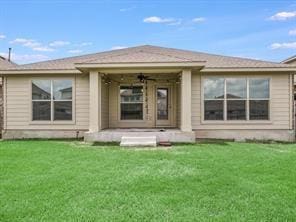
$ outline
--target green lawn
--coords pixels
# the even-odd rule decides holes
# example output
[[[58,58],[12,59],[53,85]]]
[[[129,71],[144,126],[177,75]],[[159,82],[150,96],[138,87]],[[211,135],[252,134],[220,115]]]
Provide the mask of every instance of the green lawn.
[[[0,143],[0,221],[152,221],[284,221],[296,221],[296,144],[217,143],[213,144],[177,145],[168,150],[145,150],[121,149],[115,146],[92,146],[76,141],[6,141]]]

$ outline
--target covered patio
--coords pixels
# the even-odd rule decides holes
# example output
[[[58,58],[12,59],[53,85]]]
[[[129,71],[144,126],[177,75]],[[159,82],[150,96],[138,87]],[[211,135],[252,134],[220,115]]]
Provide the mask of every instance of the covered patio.
[[[204,62],[164,62],[102,63],[95,62],[76,64],[76,67],[81,71],[89,73],[89,92],[90,96],[89,107],[89,131],[85,133],[85,141],[120,141],[122,136],[147,136],[151,135],[156,136],[158,141],[182,142],[191,142],[195,140],[195,134],[192,130],[191,115],[191,80],[192,72],[200,70],[204,66]]]

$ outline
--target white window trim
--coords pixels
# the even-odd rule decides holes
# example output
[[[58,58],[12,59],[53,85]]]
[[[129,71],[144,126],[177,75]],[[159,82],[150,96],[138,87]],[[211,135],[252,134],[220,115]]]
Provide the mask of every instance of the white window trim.
[[[223,124],[232,125],[246,124],[250,125],[271,124],[273,123],[272,119],[272,114],[271,110],[272,104],[272,80],[271,76],[261,75],[260,76],[256,75],[205,75],[207,76],[202,75],[201,78],[201,124],[206,125],[220,125],[218,124],[225,125]],[[247,79],[247,95],[246,99],[231,99],[234,100],[246,100],[246,120],[227,120],[227,110],[226,87],[226,79],[228,79],[229,78],[243,78]],[[249,100],[250,102],[249,93],[249,80],[252,79],[269,79],[269,100],[268,98],[269,104],[268,110],[269,114],[269,119],[267,120],[250,120],[249,117]],[[223,104],[223,120],[205,120],[204,117],[204,82],[206,78],[224,78],[224,98],[222,99],[205,99],[208,100],[220,100],[224,101]],[[262,99],[258,98],[250,100],[267,100],[266,98]]]
[[[29,124],[32,125],[74,125],[76,121],[75,122],[76,117],[75,112],[75,103],[76,105],[75,96],[76,95],[75,88],[76,84],[75,79],[75,77],[38,77],[34,78],[29,79],[29,106],[30,120]],[[54,80],[71,80],[72,82],[72,100],[53,100],[53,87],[52,85]],[[50,80],[51,82],[51,99],[49,100],[33,100],[32,97],[32,82],[35,80]],[[55,101],[72,101],[72,120],[55,120],[53,119],[54,115],[54,109],[53,102]],[[51,120],[47,121],[48,120],[33,120],[33,101],[50,101],[51,103]]]
[[[119,122],[144,122],[146,118],[146,114],[145,109],[146,105],[145,96],[146,90],[144,86],[146,85],[142,84],[131,84],[125,83],[127,84],[119,84],[118,89],[118,111],[119,109],[118,116]],[[143,88],[143,102],[132,102],[135,103],[142,104],[143,108],[143,112],[142,119],[131,119],[129,120],[121,119],[121,101],[120,88],[123,86],[132,86],[130,85],[135,86],[142,86]]]

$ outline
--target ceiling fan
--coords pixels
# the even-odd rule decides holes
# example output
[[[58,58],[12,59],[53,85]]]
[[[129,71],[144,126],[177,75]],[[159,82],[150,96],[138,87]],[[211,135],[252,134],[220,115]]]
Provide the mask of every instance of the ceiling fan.
[[[148,77],[150,76],[146,76],[141,73],[137,76],[137,77],[141,83],[143,83],[148,80],[155,81],[156,81],[156,79],[150,78]]]

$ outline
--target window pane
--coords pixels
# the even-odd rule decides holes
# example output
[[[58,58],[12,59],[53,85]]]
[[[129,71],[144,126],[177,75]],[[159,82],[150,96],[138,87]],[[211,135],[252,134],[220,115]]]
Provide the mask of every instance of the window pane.
[[[50,100],[51,98],[51,81],[49,80],[33,80],[32,83],[32,99],[35,100]]]
[[[33,101],[33,115],[32,119],[35,120],[51,120],[50,116],[51,108],[50,110],[51,104],[48,100],[48,102],[41,102]]]
[[[143,87],[141,86],[121,86],[120,89],[121,102],[128,103],[143,102]]]
[[[250,120],[268,120],[269,118],[269,101],[267,100],[250,100],[250,105],[249,103],[250,109]]]
[[[250,98],[269,98],[269,79],[250,79],[249,82],[249,90]]]
[[[54,120],[72,120],[72,101],[55,101],[54,104]]]
[[[160,120],[168,120],[168,89],[166,88],[160,89],[162,88],[158,88],[157,91],[157,119]]]
[[[54,80],[53,83],[53,95],[55,100],[71,100],[72,98],[72,80]]]
[[[227,103],[227,120],[246,120],[246,101],[242,100],[228,100]]]
[[[204,102],[205,111],[204,118],[206,120],[223,120],[223,107],[224,101],[218,100],[209,100]]]
[[[222,99],[224,98],[224,79],[222,78],[206,78],[204,82],[204,98],[207,99],[213,99],[217,98]]]
[[[128,104],[121,104],[121,119],[124,120],[142,120],[143,118],[143,104],[139,103],[134,104],[130,103],[126,103]]]
[[[227,80],[226,78],[227,98],[234,98],[232,99],[239,98],[246,98],[247,90],[247,80],[242,78],[228,78]]]

